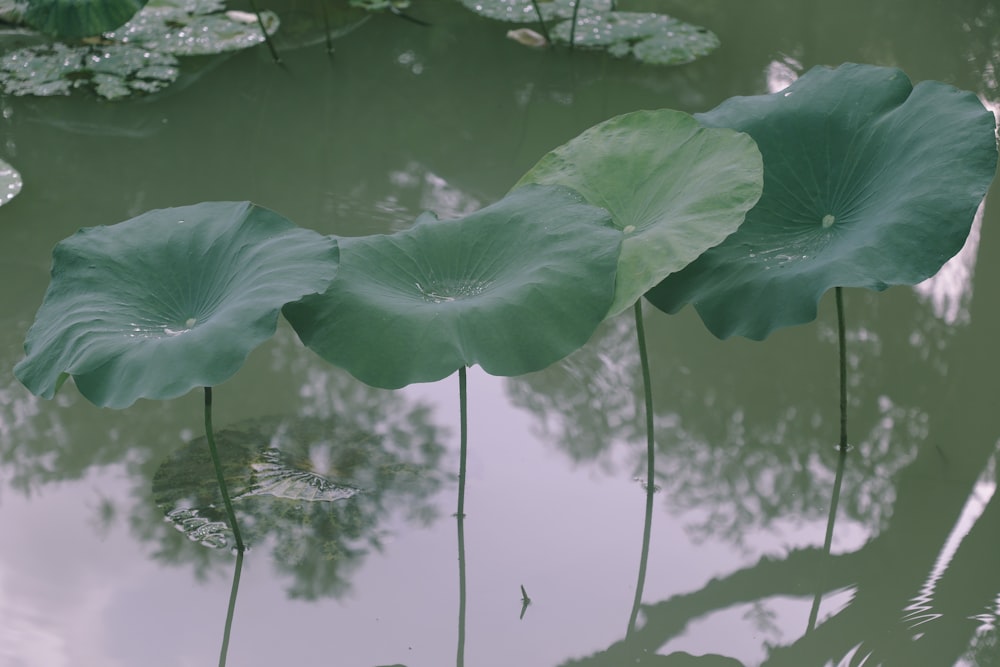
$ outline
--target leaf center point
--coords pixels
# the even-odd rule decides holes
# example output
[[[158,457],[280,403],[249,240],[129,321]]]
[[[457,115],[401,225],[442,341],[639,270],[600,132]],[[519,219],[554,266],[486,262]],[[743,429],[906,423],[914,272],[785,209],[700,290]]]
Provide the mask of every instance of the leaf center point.
[[[830,214],[826,214],[822,219],[822,226],[825,230],[829,228],[835,223],[835,217]]]

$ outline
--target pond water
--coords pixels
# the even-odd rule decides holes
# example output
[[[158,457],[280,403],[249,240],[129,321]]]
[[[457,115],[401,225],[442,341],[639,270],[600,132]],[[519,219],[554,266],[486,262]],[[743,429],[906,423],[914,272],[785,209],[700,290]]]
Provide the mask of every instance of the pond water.
[[[478,18],[455,2],[423,0],[412,8],[430,27],[379,14],[335,40],[332,57],[321,43],[295,48],[286,37],[280,68],[262,46],[230,57],[188,60],[180,82],[153,97],[109,104],[86,98],[2,98],[0,157],[21,170],[25,187],[0,216],[0,666],[202,666],[218,661],[234,565],[232,554],[191,541],[163,517],[164,486],[204,473],[180,448],[202,445],[201,394],[114,411],[93,407],[69,385],[51,402],[32,397],[11,374],[47,284],[52,245],[80,227],[119,222],[149,209],[213,200],[252,200],[320,232],[351,236],[405,229],[423,209],[454,217],[498,200],[542,154],[605,118],[644,107],[707,111],[729,96],[776,91],[810,66],[854,61],[901,67],[915,81],[934,79],[976,92],[991,109],[999,103],[1000,10],[990,1],[635,2],[711,28],[723,43],[716,53],[683,67],[652,67],[594,52],[536,51],[505,39],[506,25]],[[832,293],[823,298],[817,322],[778,331],[763,343],[712,338],[690,307],[671,317],[647,307],[658,451],[652,541],[636,641],[662,665],[984,665],[1000,663],[996,632],[1000,590],[1000,500],[995,496],[1000,394],[1000,226],[989,195],[964,251],[920,287],[845,291],[850,378],[849,452],[830,554],[822,551],[837,462],[838,396],[836,317]],[[274,339],[256,350],[238,374],[215,390],[215,425],[231,439],[300,437],[299,466],[366,489],[326,503],[265,505],[247,521],[257,534],[243,568],[229,651],[229,665],[311,664],[434,667],[456,663],[459,628],[459,578],[454,515],[459,431],[457,377],[392,392],[371,389],[318,359],[283,323]],[[469,467],[465,529],[467,576],[464,659],[472,666],[619,665],[610,649],[623,641],[632,608],[644,528],[644,460],[639,363],[629,316],[606,323],[585,348],[545,371],[511,380],[469,371]],[[287,7],[286,27],[312,5],[302,2]],[[809,614],[819,598],[818,619],[810,631]],[[522,585],[532,601],[522,613]]]

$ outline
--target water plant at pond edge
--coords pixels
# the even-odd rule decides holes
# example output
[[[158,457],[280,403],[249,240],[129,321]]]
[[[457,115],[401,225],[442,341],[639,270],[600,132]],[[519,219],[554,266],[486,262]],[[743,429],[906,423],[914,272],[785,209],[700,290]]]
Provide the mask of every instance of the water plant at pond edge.
[[[644,389],[647,441],[646,518],[639,578],[629,629],[634,628],[640,600],[650,537],[654,480],[655,453],[651,385],[640,298],[668,275],[681,269],[735,231],[761,195],[763,176],[761,155],[750,136],[727,129],[705,128],[688,114],[671,110],[631,112],[598,124],[545,156],[521,178],[515,189],[531,183],[558,184],[575,189],[591,204],[605,208],[625,236],[619,261],[615,298],[607,316],[614,316],[632,307]]]
[[[824,548],[828,553],[848,443],[844,287],[865,287],[880,291],[892,285],[915,284],[935,274],[966,242],[976,211],[995,175],[997,160],[995,119],[975,95],[938,82],[926,81],[914,86],[899,69],[846,63],[838,68],[815,67],[780,93],[732,98],[696,118],[706,126],[738,129],[754,137],[764,157],[764,193],[739,230],[688,267],[668,277],[646,295],[653,304],[670,314],[691,302],[711,332],[721,339],[736,334],[760,341],[777,328],[811,321],[816,317],[818,301],[827,290],[835,288],[838,323],[840,387],[839,463]],[[808,627],[814,626],[819,600],[815,600]]]
[[[40,31],[61,39],[76,39],[94,36],[117,28],[123,25],[147,4],[148,0],[27,0],[23,18],[27,24]]]
[[[212,424],[212,387],[227,380],[241,367],[249,352],[274,334],[282,305],[328,287],[336,272],[339,250],[335,240],[297,227],[278,214],[247,202],[207,202],[189,206],[155,210],[115,225],[83,229],[54,246],[51,282],[25,341],[25,358],[14,367],[15,376],[34,394],[50,399],[69,376],[83,396],[100,407],[126,408],[140,398],[171,399],[203,386],[206,436],[239,555],[245,550],[216,450]]]
[[[512,376],[542,369],[584,345],[606,314],[612,302],[622,233],[613,228],[607,211],[585,204],[578,194],[560,186],[527,186],[514,191],[498,202],[458,220],[439,220],[425,212],[411,228],[394,234],[340,239],[342,254],[338,277],[326,292],[284,306],[284,314],[307,347],[369,385],[393,390],[414,382],[433,382],[459,371],[460,452],[457,516],[460,573],[459,634],[459,664],[464,653],[465,584],[464,507],[468,432],[466,367],[477,364],[493,375]]]

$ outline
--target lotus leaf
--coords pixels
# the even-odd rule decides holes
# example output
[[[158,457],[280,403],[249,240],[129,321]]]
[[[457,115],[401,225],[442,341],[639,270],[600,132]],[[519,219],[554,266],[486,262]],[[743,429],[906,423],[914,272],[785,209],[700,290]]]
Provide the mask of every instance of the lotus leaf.
[[[607,212],[583,203],[580,196],[564,187],[527,185],[498,202],[460,219],[439,221],[429,214],[422,215],[413,227],[400,233],[340,240],[343,251],[339,277],[324,294],[287,305],[283,311],[305,344],[325,358],[372,386],[396,389],[410,383],[436,381],[468,365],[479,363],[488,373],[510,376],[541,369],[583,345],[605,315],[613,297],[615,274],[622,234],[612,227]]]
[[[21,176],[18,171],[9,164],[0,159],[0,206],[8,202],[20,192],[23,184]]]
[[[42,32],[61,38],[74,39],[99,35],[110,30],[120,27],[136,14],[146,4],[147,0],[28,0],[25,19],[28,24]]]
[[[592,14],[579,19],[575,28],[574,45],[583,47],[606,48],[614,55],[621,57],[631,54],[641,61],[661,65],[672,65],[690,62],[715,50],[720,45],[717,36],[703,27],[692,25],[663,14],[612,11]],[[571,21],[556,25],[552,32],[553,41],[569,43],[572,29]]]
[[[560,184],[577,190],[589,203],[609,210],[615,225],[626,233],[619,262],[615,301],[608,314],[614,315],[626,309],[669,274],[679,270],[735,231],[761,194],[763,168],[759,151],[748,136],[731,130],[702,127],[692,116],[672,109],[627,113],[596,125],[542,158],[514,187],[529,183]]]
[[[978,206],[995,174],[997,155],[994,118],[974,94],[931,80],[914,86],[899,69],[845,63],[837,68],[815,67],[783,91],[774,94],[731,98],[710,112],[695,115],[706,126],[735,128],[754,137],[764,157],[764,194],[738,231],[686,268],[670,276],[646,295],[653,304],[670,314],[692,302],[711,332],[722,339],[735,334],[759,340],[778,328],[814,320],[819,299],[831,287],[864,287],[881,290],[896,284],[913,284],[930,277],[963,246]]]
[[[106,99],[119,99],[134,92],[151,93],[160,90],[178,77],[177,61],[172,55],[149,51],[141,46],[116,44],[100,46],[69,46],[59,43],[24,48],[3,55],[0,59],[0,83],[9,95],[68,95],[73,89],[92,87],[97,94]]]
[[[119,29],[104,36],[109,39],[126,43],[140,43],[147,49],[174,55],[207,55],[249,48],[265,41],[255,15],[241,12],[219,12],[224,6],[215,0],[153,0],[147,7]],[[279,19],[273,12],[263,11],[260,16],[268,33],[272,34],[278,29]]]
[[[515,23],[533,23],[539,20],[532,0],[461,0],[463,5],[480,15],[491,19]],[[536,0],[544,21],[568,19],[572,17],[575,6],[579,3],[578,18],[589,16],[596,12],[611,11],[613,4],[612,0]]]
[[[15,368],[15,375],[35,394],[51,399],[66,375],[72,375],[80,392],[96,405],[125,408],[140,398],[168,399],[181,395],[195,387],[218,385],[237,371],[250,351],[273,334],[281,305],[325,289],[335,275],[338,253],[336,241],[297,227],[278,214],[247,202],[207,202],[196,205],[151,211],[116,225],[83,229],[56,245],[53,252],[52,280],[25,343],[26,357]]]

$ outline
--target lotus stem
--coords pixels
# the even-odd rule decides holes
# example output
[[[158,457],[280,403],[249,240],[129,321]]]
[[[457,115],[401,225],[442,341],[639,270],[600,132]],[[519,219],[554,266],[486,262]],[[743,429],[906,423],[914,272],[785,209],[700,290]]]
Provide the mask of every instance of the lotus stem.
[[[328,54],[332,54],[334,50],[331,37],[331,31],[326,0],[319,0],[319,2],[321,9],[324,27],[326,49]]]
[[[457,531],[459,572],[459,609],[457,654],[456,663],[457,667],[463,667],[464,663],[466,607],[466,568],[464,530],[464,498],[466,474],[467,446],[467,384],[466,369],[463,365],[459,370],[460,426],[460,459],[458,483]]]
[[[277,52],[269,34],[266,28],[265,28],[261,14],[256,4],[255,0],[250,0],[250,5],[257,19],[257,21],[263,35],[266,44],[270,52],[275,63],[281,63],[281,60]]]
[[[842,288],[838,286],[835,290],[838,321],[839,360],[840,378],[840,433],[839,448],[845,452],[848,446],[847,433],[847,368],[845,323]]]
[[[230,637],[241,573],[244,555],[243,551],[238,551],[230,595],[219,663],[219,667],[225,667],[227,658]]]
[[[545,22],[542,13],[538,4],[536,0],[532,0],[532,4],[538,19],[543,36],[548,43],[551,44],[551,39]]]
[[[824,553],[829,557],[831,549],[835,522],[845,467],[847,448],[843,447],[839,449],[838,464],[828,517],[827,525],[824,543]],[[819,608],[823,593],[822,588],[815,595],[811,609],[807,629],[807,634],[814,629],[817,620]]]
[[[229,521],[234,534],[238,554],[243,554],[245,548],[225,480],[213,433],[212,420],[212,387],[204,387],[205,420],[206,436],[214,466],[219,487],[224,503]]]
[[[580,3],[580,0],[575,0],[571,21],[570,38],[570,43],[569,47],[571,51],[574,49],[575,43],[575,36],[577,24],[577,20]]]
[[[634,304],[634,317],[643,383],[647,443],[646,456],[646,497],[643,538],[638,575],[634,599],[626,635],[626,644],[630,641],[635,630],[643,593],[648,561],[651,533],[655,487],[655,464],[654,419],[651,385],[651,379],[645,338],[641,299]]]

